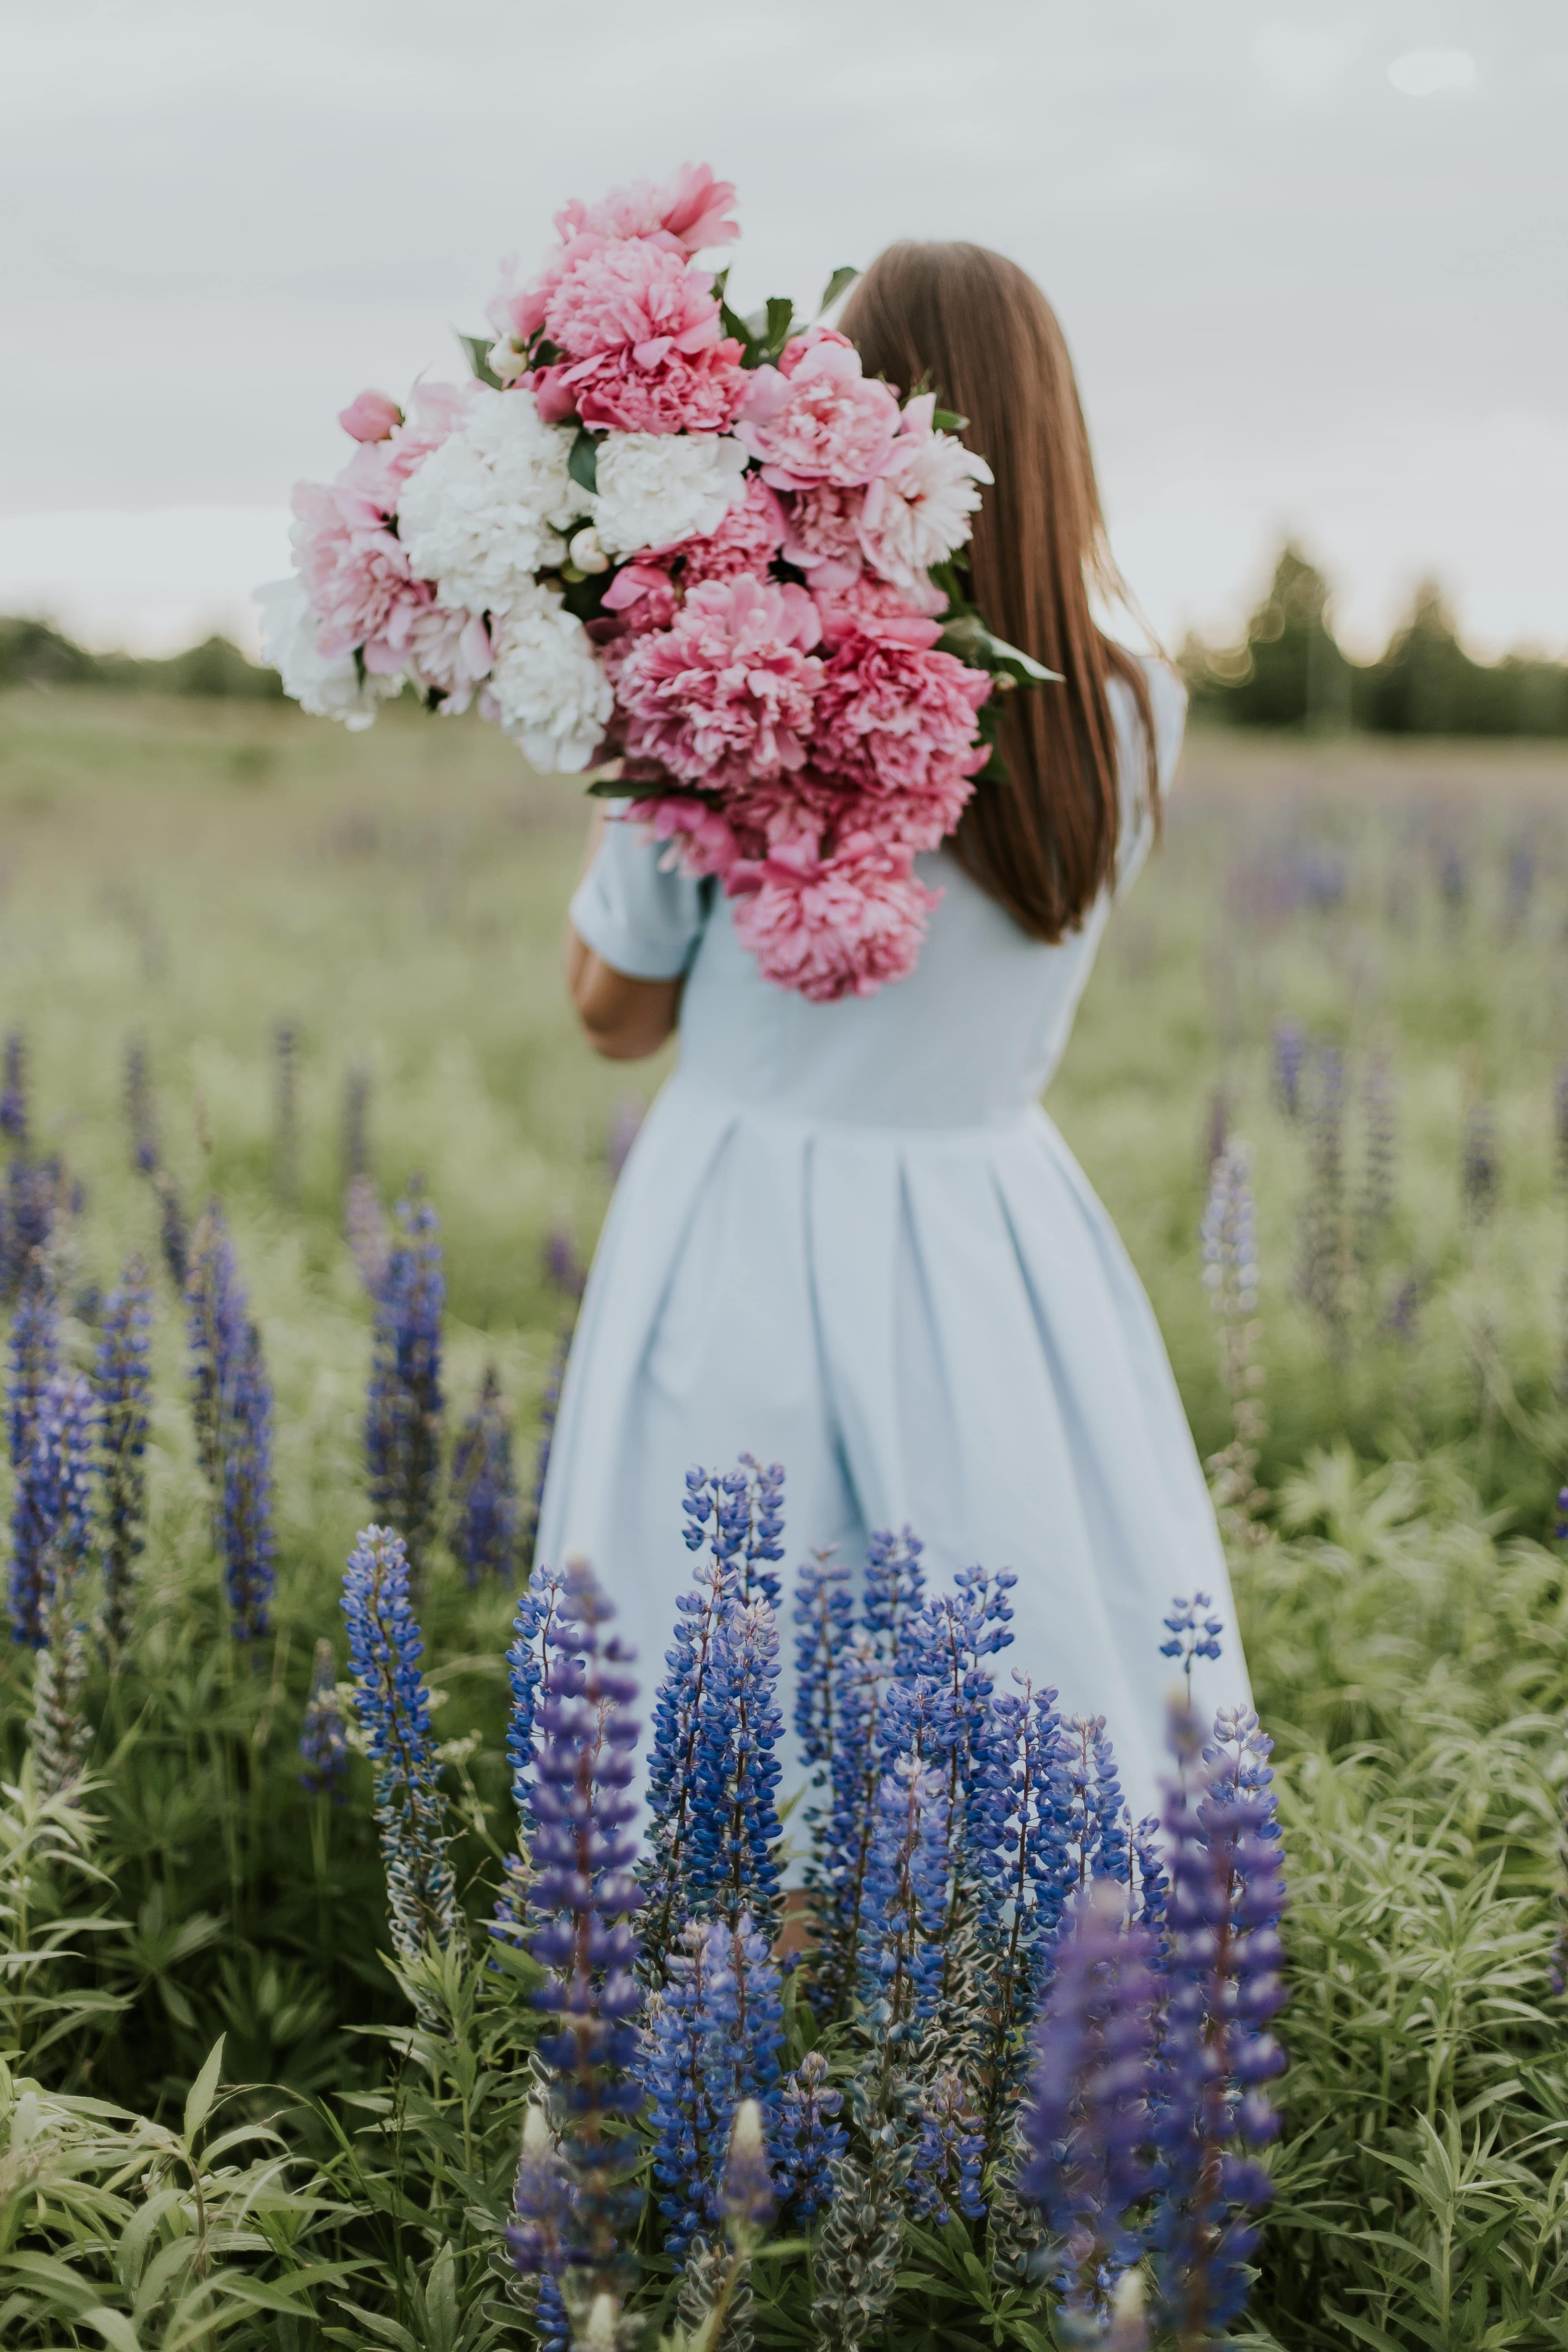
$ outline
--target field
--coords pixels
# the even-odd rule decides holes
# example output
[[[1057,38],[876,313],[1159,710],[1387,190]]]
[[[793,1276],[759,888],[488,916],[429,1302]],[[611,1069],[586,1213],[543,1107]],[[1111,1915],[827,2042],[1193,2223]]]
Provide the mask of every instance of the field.
[[[158,1199],[133,1162],[122,1100],[127,1045],[145,1046],[167,1171],[188,1205],[222,1199],[277,1391],[278,1592],[275,1637],[254,1664],[229,1640],[189,1412],[177,1301],[159,1290],[150,1537],[130,1654],[91,1676],[88,1860],[101,1880],[21,1859],[18,1800],[0,1853],[0,2050],[47,2095],[89,2095],[178,2130],[189,2090],[220,2033],[230,2120],[268,2118],[293,2166],[241,2196],[216,2290],[166,2215],[99,2278],[89,2160],[28,2171],[37,2115],[0,2091],[0,2335],[21,2345],[382,2342],[439,2352],[521,2339],[486,2266],[509,2193],[521,2093],[516,2035],[489,2042],[489,2105],[426,2063],[389,2171],[365,2155],[408,2009],[385,1966],[385,1899],[363,1763],[341,1809],[300,1790],[297,1735],[318,1637],[336,1640],[342,1565],[367,1513],[361,1444],[371,1312],[342,1234],[346,1088],[364,1073],[373,1172],[389,1202],[417,1173],[439,1215],[448,1285],[445,1380],[455,1419],[493,1361],[514,1417],[523,1485],[563,1307],[542,1260],[552,1230],[587,1252],[608,1194],[605,1137],[663,1068],[597,1065],[577,1042],[558,977],[558,921],[582,850],[583,806],[573,787],[532,777],[489,730],[395,713],[353,740],[284,709],[17,690],[0,700],[0,1025],[26,1038],[34,1136],[85,1188],[68,1232],[71,1349],[89,1360],[96,1304],[132,1249],[157,1259]],[[1153,1299],[1205,1456],[1233,1435],[1198,1239],[1212,1157],[1227,1133],[1249,1143],[1259,1232],[1263,1539],[1237,1545],[1237,1577],[1258,1706],[1277,1742],[1291,1906],[1287,2129],[1251,2324],[1287,2346],[1557,2346],[1568,2341],[1568,2062],[1551,1971],[1568,1627],[1552,1509],[1567,1461],[1563,1063],[1568,1054],[1568,758],[1552,748],[1349,745],[1196,738],[1162,851],[1113,924],[1049,1108],[1117,1221]],[[510,1594],[435,1562],[423,1614],[470,1914],[487,1913],[510,1823],[504,1748]],[[1045,2343],[1037,2314],[930,2284],[953,2238],[900,2289],[890,2343]],[[32,1699],[29,1653],[0,1663],[0,1748],[16,1780]],[[278,1024],[297,1035],[295,1120],[279,1130]],[[807,2340],[788,2297],[759,2303],[759,2342]],[[45,1966],[49,1921],[98,1915]],[[177,2251],[144,2294],[158,2230]]]

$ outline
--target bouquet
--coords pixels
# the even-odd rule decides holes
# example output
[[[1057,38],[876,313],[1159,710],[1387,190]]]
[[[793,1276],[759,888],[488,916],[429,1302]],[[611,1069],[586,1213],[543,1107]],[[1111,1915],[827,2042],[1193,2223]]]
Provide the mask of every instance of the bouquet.
[[[736,931],[768,979],[816,1002],[871,992],[913,969],[936,894],[915,875],[914,858],[951,835],[979,779],[995,765],[994,693],[1052,675],[991,635],[965,596],[963,552],[989,470],[930,388],[899,389],[865,374],[851,341],[820,320],[856,273],[837,271],[811,323],[781,299],[742,320],[696,256],[736,237],[732,186],[689,164],[660,189],[640,183],[556,215],[557,240],[538,273],[519,285],[514,264],[489,311],[494,339],[463,338],[474,380],[416,388],[405,410],[380,392],[362,393],[339,419],[357,447],[335,481],[294,491],[296,579],[262,589],[268,656],[304,709],[361,729],[406,684],[443,713],[479,706],[542,770],[594,776],[589,790],[622,798],[692,874],[714,877],[733,902]]]

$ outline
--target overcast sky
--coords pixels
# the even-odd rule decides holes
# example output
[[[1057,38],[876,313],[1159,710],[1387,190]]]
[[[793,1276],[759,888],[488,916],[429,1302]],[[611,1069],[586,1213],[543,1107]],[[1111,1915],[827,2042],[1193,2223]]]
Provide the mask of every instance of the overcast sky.
[[[794,0],[787,6],[705,0],[1,0],[0,604],[53,610],[102,641],[163,644],[238,613],[248,583],[284,568],[289,488],[342,462],[334,411],[366,383],[400,394],[417,373],[458,373],[450,326],[478,327],[502,254],[537,252],[560,200],[700,157],[739,184],[743,236],[733,282],[748,302],[773,289],[814,299],[829,269],[901,235],[969,236],[1001,247],[1034,271],[1061,314],[1079,365],[1119,556],[1161,629],[1234,626],[1288,528],[1328,565],[1352,641],[1374,645],[1424,570],[1439,572],[1479,647],[1527,639],[1568,651],[1568,12],[1562,0],[1390,0],[1276,11],[1261,0]]]

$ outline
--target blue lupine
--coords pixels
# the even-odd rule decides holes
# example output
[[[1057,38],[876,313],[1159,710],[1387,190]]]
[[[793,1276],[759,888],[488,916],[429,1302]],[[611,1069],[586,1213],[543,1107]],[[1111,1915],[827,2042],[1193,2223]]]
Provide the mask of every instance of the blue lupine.
[[[30,1265],[47,1251],[63,1208],[79,1206],[79,1195],[68,1191],[65,1172],[58,1155],[37,1161],[20,1146],[13,1153],[6,1169],[4,1211],[0,1223],[0,1285],[8,1297],[18,1294]]]
[[[806,1762],[827,1769],[833,1761],[837,1724],[837,1664],[853,1633],[854,1604],[847,1565],[837,1560],[829,1549],[815,1553],[797,1571],[793,1616],[796,1626],[795,1729]],[[817,1773],[813,1785],[824,1785],[826,1770]]]
[[[214,1201],[202,1218],[191,1240],[185,1295],[192,1409],[200,1462],[215,1497],[222,1491],[227,1404],[246,1348],[248,1325],[247,1299],[238,1276],[234,1250],[220,1206]]]
[[[742,2101],[731,2126],[718,2202],[721,2218],[741,2232],[754,2233],[764,2231],[777,2211],[777,2196],[772,2174],[762,2107],[756,2098]]]
[[[174,1181],[165,1171],[159,1171],[153,1179],[160,1203],[160,1252],[172,1284],[184,1297],[189,1276],[191,1237],[184,1206]]]
[[[694,2239],[710,2233],[723,2217],[723,2183],[732,2125],[742,2102],[756,2101],[767,2139],[777,2137],[779,2053],[784,2039],[779,1972],[765,1935],[756,1932],[749,1914],[733,1925],[693,1923],[684,1930],[646,2035],[645,2071],[654,2131],[653,2169],[666,2226],[665,2251],[679,2258]]]
[[[519,2164],[514,2180],[513,2216],[505,2231],[509,2252],[518,2272],[541,2278],[542,2289],[535,2311],[545,2315],[544,2286],[556,2287],[569,2258],[574,2188],[543,2106],[532,2100],[525,2112]]]
[[[1103,2317],[1108,2286],[1141,2255],[1142,2241],[1131,2213],[1156,2184],[1150,2147],[1154,2126],[1150,2100],[1159,1993],[1152,1937],[1128,1919],[1114,1886],[1101,1880],[1076,1895],[1065,1927],[1037,2039],[1037,2063],[1020,2124],[1029,2157],[1019,2176],[1018,2193],[1040,2206],[1060,2244],[1062,2265],[1058,2283],[1068,2313]]]
[[[985,2136],[982,2122],[960,2074],[944,2069],[921,2092],[917,2116],[919,2133],[909,2179],[910,2204],[914,2216],[945,2224],[958,2215],[978,2220],[985,2211],[980,2183]]]
[[[802,2223],[809,2222],[829,2201],[833,2188],[832,2168],[847,2148],[847,2134],[837,2119],[843,2109],[843,2094],[829,2084],[827,2061],[819,2050],[808,2051],[781,2086],[776,2165],[791,2216]]]
[[[444,1403],[441,1378],[445,1280],[437,1214],[431,1203],[416,1191],[397,1207],[398,1232],[376,1299],[373,1365],[364,1432],[371,1507],[395,1526],[405,1538],[412,1574],[422,1575],[437,1522]]]
[[[880,1719],[888,1681],[870,1633],[852,1634],[840,1652],[835,1671],[836,1717],[826,1822],[815,1843],[807,1881],[819,1933],[814,1997],[826,2013],[838,2014],[847,2002],[858,1976],[866,1877],[875,1830],[877,1795],[882,1770]]]
[[[780,1669],[776,1624],[768,1601],[727,1597],[722,1606],[698,1715],[689,1805],[685,1832],[685,1876],[692,1906],[700,1916],[721,1916],[732,1924],[748,1912],[776,1933],[781,1912],[777,1791],[782,1770],[775,1750],[784,1728],[776,1688]]]
[[[1560,1543],[1568,1542],[1568,1486],[1559,1490],[1557,1500],[1557,1517],[1554,1532],[1555,1540]]]
[[[657,1974],[678,1924],[691,1914],[687,1886],[688,1833],[694,1801],[694,1780],[704,1721],[704,1701],[721,1622],[731,1597],[732,1574],[711,1557],[697,1564],[692,1590],[677,1597],[677,1622],[653,1710],[647,1768],[647,1800],[650,1820],[638,1872],[647,1894],[643,1942],[647,1965]],[[700,1474],[688,1475],[688,1490]]]
[[[1114,1750],[1105,1730],[1105,1717],[1073,1717],[1065,1723],[1060,1768],[1067,1783],[1069,1864],[1074,1882],[1080,1889],[1098,1877],[1126,1885],[1130,1874],[1128,1827]]]
[[[26,1473],[31,1461],[44,1392],[59,1368],[60,1347],[58,1305],[44,1262],[36,1260],[27,1271],[10,1326],[7,1368],[7,1436],[13,1475],[9,1598],[13,1640],[37,1646],[43,1637],[41,1615],[43,1554],[47,1535]]]
[[[566,1580],[563,1571],[536,1567],[520,1599],[506,1658],[511,1700],[506,1740],[512,1798],[519,1822],[519,1847],[503,1863],[503,1886],[495,1906],[490,1934],[515,1946],[523,1940],[529,1870],[523,1859],[536,1826],[533,1806],[534,1734],[537,1703],[550,1655],[550,1636],[562,1607]]]
[[[344,1801],[349,1753],[343,1712],[337,1692],[336,1659],[331,1642],[324,1637],[317,1642],[310,1687],[302,1717],[299,1742],[301,1786],[312,1796],[329,1796],[335,1805]]]
[[[103,1629],[111,1652],[120,1649],[130,1629],[135,1565],[144,1548],[146,1528],[145,1448],[150,1419],[152,1294],[146,1269],[140,1258],[132,1258],[106,1300],[96,1370],[100,1475],[105,1510]]]
[[[933,1596],[908,1616],[901,1630],[896,1664],[897,1680],[884,1712],[883,1738],[888,1747],[919,1751],[927,1761],[945,1763],[953,1856],[956,1866],[971,1882],[983,1872],[978,1857],[995,1825],[984,1819],[991,1743],[998,1730],[993,1712],[994,1681],[987,1662],[1012,1643],[1010,1591],[1018,1580],[1013,1572],[970,1568],[956,1572],[955,1591]],[[900,1723],[901,1696],[918,1683],[930,1685],[935,1705],[929,1714],[931,1736],[917,1742]],[[973,1824],[970,1819],[972,1800],[978,1809]]]
[[[735,1591],[743,1601],[760,1596],[776,1610],[782,1598],[782,1584],[772,1565],[782,1559],[784,1469],[777,1464],[764,1469],[750,1453],[741,1454],[736,1470],[721,1475],[697,1468],[688,1473],[682,1508],[688,1522],[682,1533],[689,1549],[697,1550],[709,1542],[715,1560],[725,1571],[733,1571]]]
[[[628,2178],[637,2152],[636,2140],[605,2126],[637,2111],[643,2095],[632,2075],[640,2047],[635,2020],[643,1997],[634,1974],[638,1945],[627,1919],[640,1901],[630,1866],[637,1843],[627,1829],[637,1809],[630,1792],[639,1727],[628,1710],[637,1689],[619,1641],[601,1632],[612,1612],[585,1561],[569,1567],[561,1613],[548,1635],[549,1658],[535,1709],[534,1830],[528,1899],[531,1952],[547,1974],[535,2000],[561,2021],[539,2040],[573,2197],[567,2266],[582,2273],[586,2292],[620,2295],[635,2266],[625,2245],[641,2201]]]
[[[889,1530],[874,1532],[868,1540],[862,1601],[862,1624],[876,1640],[879,1654],[890,1664],[897,1662],[905,1622],[923,1601],[924,1574],[921,1563],[923,1545],[907,1526],[898,1538]]]
[[[272,1392],[258,1330],[249,1324],[223,1398],[222,1502],[220,1529],[231,1624],[237,1636],[245,1643],[260,1639],[268,1633],[274,1580],[273,1489],[271,1451]]]
[[[994,1728],[985,1764],[984,1819],[975,1838],[983,1905],[983,1924],[993,1957],[990,2023],[980,2071],[991,2148],[996,2154],[1026,2063],[1026,2039],[1042,1995],[1049,1957],[1073,1874],[1070,1792],[1064,1767],[1065,1738],[1053,1689],[1037,1693],[1030,1678],[1015,1671],[1018,1692],[997,1695],[992,1703]]]
[[[405,1548],[399,1534],[373,1525],[361,1532],[345,1571],[342,1606],[348,1626],[350,1662],[357,1684],[356,1712],[374,1776],[375,1813],[388,1891],[392,1940],[399,1958],[408,1963],[422,1958],[429,1943],[447,1949],[461,1935],[461,1914],[447,1850],[451,1835],[447,1804],[439,1784],[439,1769],[427,1692],[419,1666],[424,1642],[412,1612]]]
[[[28,1737],[41,1795],[58,1795],[77,1779],[88,1737],[79,1706],[86,1677],[86,1644],[76,1610],[77,1586],[91,1546],[93,1412],[90,1389],[80,1373],[61,1371],[48,1380],[40,1401],[32,1449],[20,1480],[41,1536],[33,1710]]]
[[[510,1582],[514,1572],[519,1526],[519,1507],[512,1463],[510,1426],[502,1398],[496,1367],[488,1367],[479,1397],[462,1426],[453,1449],[452,1483],[456,1508],[452,1549],[472,1587],[486,1574]]]
[[[1173,1601],[1171,1612],[1163,1621],[1170,1637],[1159,1646],[1161,1655],[1179,1660],[1190,1693],[1193,1664],[1195,1658],[1216,1660],[1221,1656],[1222,1619],[1203,1613],[1213,1609],[1211,1597],[1196,1590],[1190,1600],[1178,1596]]]
[[[1268,2176],[1252,2158],[1232,2153],[1229,2142],[1261,2147],[1278,2130],[1278,2119],[1262,2086],[1285,2063],[1266,2026],[1284,2000],[1278,1923],[1285,1905],[1267,1741],[1249,1710],[1222,1711],[1207,1748],[1191,1709],[1173,1709],[1172,1743],[1179,1775],[1167,1786],[1163,1819],[1171,1884],[1167,1898],[1166,2020],[1160,2053],[1160,2098],[1153,2123],[1160,2189],[1150,2230],[1162,2315],[1183,2345],[1206,2345],[1242,2312],[1259,2231],[1249,2216],[1272,2196]]]
[[[878,1790],[874,1832],[866,1875],[860,1937],[861,1995],[876,2031],[891,2044],[907,2041],[937,2011],[943,1956],[941,1939],[948,1886],[948,1808],[945,1773],[909,1757],[899,1757]]]

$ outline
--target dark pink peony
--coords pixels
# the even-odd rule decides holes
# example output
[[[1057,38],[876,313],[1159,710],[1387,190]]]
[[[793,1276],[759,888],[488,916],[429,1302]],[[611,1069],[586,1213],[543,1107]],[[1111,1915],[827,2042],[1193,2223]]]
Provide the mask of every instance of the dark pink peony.
[[[916,631],[934,632],[936,624],[914,619],[895,625],[900,634],[850,635],[829,656],[816,705],[811,759],[818,771],[901,810],[900,837],[917,847],[933,847],[952,830],[973,789],[972,778],[987,756],[977,738],[977,712],[990,693],[990,677],[930,645],[909,641]]]
[[[683,559],[682,585],[688,590],[703,581],[732,579],[745,572],[764,580],[772,559],[784,542],[786,522],[781,500],[755,474],[748,477],[744,498],[730,509],[715,531],[707,537],[689,539],[663,552],[670,559]]]
[[[637,634],[669,628],[679,607],[679,598],[667,570],[657,562],[638,559],[618,569],[601,599],[604,609],[617,615],[628,630]]]
[[[613,191],[593,206],[573,198],[555,217],[555,226],[563,245],[586,233],[616,238],[667,236],[688,254],[732,241],[739,234],[738,223],[728,214],[736,195],[733,184],[717,181],[710,166],[687,163],[659,188],[640,181]]]
[[[727,430],[746,391],[747,373],[740,364],[741,345],[728,338],[692,355],[672,348],[656,364],[645,367],[626,349],[537,370],[521,380],[533,391],[543,420],[559,423],[574,415],[595,428],[660,433]]]
[[[784,551],[786,561],[806,572],[815,593],[844,590],[859,579],[864,564],[858,527],[866,493],[863,488],[842,488],[825,483],[795,493],[790,501]]]
[[[858,354],[842,340],[823,337],[806,342],[789,374],[767,364],[751,372],[746,397],[736,421],[736,434],[762,464],[763,480],[779,489],[805,489],[825,482],[847,488],[869,483],[890,462],[900,417],[895,396],[888,384],[863,377]]]
[[[683,255],[638,237],[609,241],[584,240],[590,249],[570,267],[552,294],[543,319],[550,340],[573,359],[630,348],[642,366],[652,367],[673,347],[689,355],[715,344],[722,334],[710,274],[692,268]]]
[[[637,637],[618,666],[616,690],[626,721],[626,753],[654,761],[682,781],[717,789],[798,769],[804,762],[823,665],[809,651],[820,635],[816,609],[805,591],[794,585],[775,586],[745,575],[732,581],[706,581],[693,588],[669,629]]]
[[[784,847],[772,854],[736,904],[733,920],[737,938],[755,957],[765,978],[816,1003],[832,1003],[848,995],[866,996],[910,973],[916,964],[931,909],[940,898],[913,877],[910,855],[856,834],[826,860]]]

